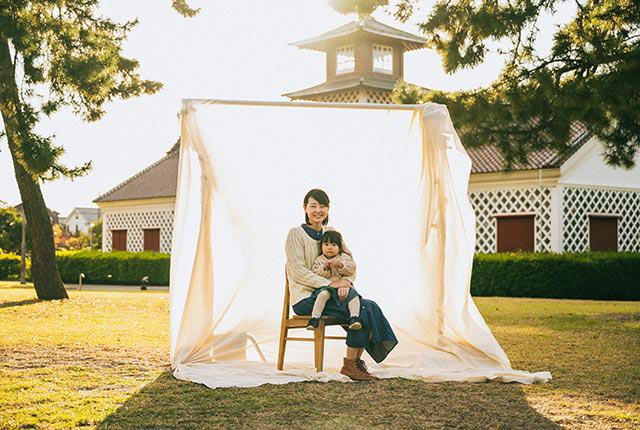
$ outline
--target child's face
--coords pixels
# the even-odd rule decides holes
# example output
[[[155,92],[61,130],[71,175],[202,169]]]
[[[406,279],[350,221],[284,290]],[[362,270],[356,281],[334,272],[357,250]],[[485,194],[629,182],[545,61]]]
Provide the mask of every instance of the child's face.
[[[331,258],[335,256],[339,253],[339,248],[337,244],[329,242],[323,242],[322,245],[322,252],[326,257]]]

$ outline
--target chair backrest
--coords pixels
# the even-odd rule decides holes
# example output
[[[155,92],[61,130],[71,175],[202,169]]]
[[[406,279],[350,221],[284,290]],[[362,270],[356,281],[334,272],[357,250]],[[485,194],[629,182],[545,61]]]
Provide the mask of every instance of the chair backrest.
[[[285,290],[284,294],[283,315],[283,319],[285,320],[289,319],[290,305],[290,299],[289,284],[287,275],[285,269]]]

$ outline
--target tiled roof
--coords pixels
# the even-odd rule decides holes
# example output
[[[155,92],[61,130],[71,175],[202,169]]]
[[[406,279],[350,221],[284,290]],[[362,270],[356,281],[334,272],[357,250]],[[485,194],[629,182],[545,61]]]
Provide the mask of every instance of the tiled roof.
[[[583,124],[576,122],[571,125],[569,140],[572,150],[567,154],[563,155],[559,155],[556,151],[548,149],[532,152],[527,157],[528,161],[526,164],[518,163],[514,163],[513,170],[528,170],[544,168],[554,168],[559,167],[585,143],[589,140],[591,134]],[[467,148],[467,151],[472,161],[472,168],[471,173],[488,173],[502,171],[504,170],[504,158],[497,147],[493,146],[487,146],[478,148]]]
[[[141,199],[167,197],[175,197],[177,189],[177,180],[179,156],[179,140],[172,147],[163,158],[138,173],[95,199],[94,202],[106,202]]]
[[[361,31],[401,41],[403,43],[405,52],[426,47],[427,41],[423,38],[381,23],[370,17],[361,20],[351,22],[340,27],[312,38],[307,39],[290,44],[302,49],[304,48],[321,51],[326,51],[328,45],[328,41]]]
[[[392,79],[378,77],[374,75],[364,74],[351,74],[350,76],[337,78],[329,80],[321,84],[312,87],[289,93],[282,95],[291,98],[298,98],[306,96],[335,91],[341,91],[346,89],[355,88],[361,86],[392,91],[396,82]]]

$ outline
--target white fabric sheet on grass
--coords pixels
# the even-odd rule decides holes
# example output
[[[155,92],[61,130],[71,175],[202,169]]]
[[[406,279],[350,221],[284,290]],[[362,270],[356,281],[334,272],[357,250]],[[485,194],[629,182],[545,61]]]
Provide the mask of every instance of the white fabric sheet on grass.
[[[275,370],[284,288],[284,242],[289,228],[303,223],[302,198],[311,187],[325,189],[331,200],[329,225],[342,232],[358,266],[355,286],[362,295],[379,303],[399,338],[399,343],[384,362],[376,366],[368,359],[373,374],[382,378],[401,377],[431,381],[463,381],[544,382],[552,378],[549,372],[530,373],[511,369],[510,363],[477,309],[469,293],[469,287],[475,240],[475,218],[466,193],[471,163],[453,127],[446,106],[432,104],[409,106],[343,105],[187,100],[183,101],[180,165],[171,261],[170,309],[171,361],[175,377],[216,387],[311,381],[349,380],[339,372],[346,345],[341,341],[325,341],[325,372],[314,372],[312,342],[287,342],[284,372]]]

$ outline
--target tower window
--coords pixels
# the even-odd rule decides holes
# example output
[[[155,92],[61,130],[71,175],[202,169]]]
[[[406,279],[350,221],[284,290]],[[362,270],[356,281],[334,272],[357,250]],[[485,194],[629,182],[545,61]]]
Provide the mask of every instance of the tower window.
[[[355,64],[354,45],[341,47],[336,49],[336,74],[342,74],[346,73],[353,72],[355,68]]]
[[[393,51],[391,47],[384,46],[380,45],[373,45],[373,71],[388,74],[393,74]]]

